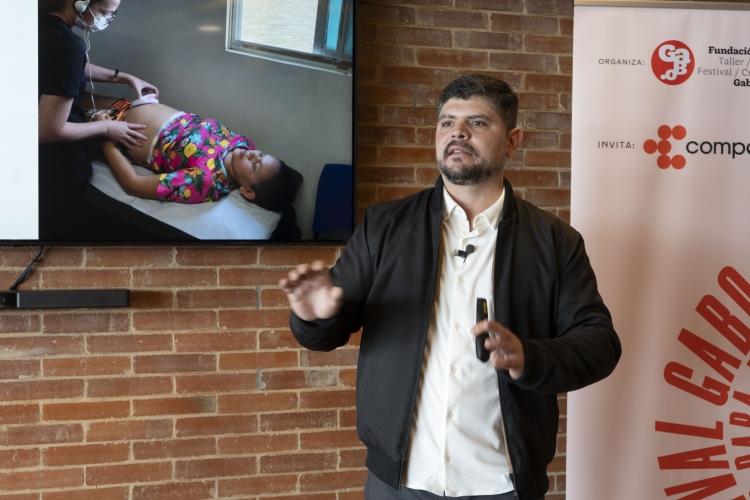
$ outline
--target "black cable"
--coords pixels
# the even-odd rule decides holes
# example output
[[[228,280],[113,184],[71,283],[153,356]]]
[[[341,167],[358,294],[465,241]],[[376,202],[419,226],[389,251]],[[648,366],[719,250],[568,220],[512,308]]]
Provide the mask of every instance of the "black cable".
[[[42,253],[44,246],[40,246],[38,251],[36,255],[28,265],[16,281],[11,286],[8,290],[15,290],[21,283],[27,279],[31,272],[34,264],[38,260]]]

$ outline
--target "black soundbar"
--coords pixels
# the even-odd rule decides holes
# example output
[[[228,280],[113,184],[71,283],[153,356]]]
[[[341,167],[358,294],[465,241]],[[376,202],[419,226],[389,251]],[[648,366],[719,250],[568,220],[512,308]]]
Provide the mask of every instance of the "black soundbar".
[[[75,308],[130,307],[130,290],[124,289],[114,290],[49,290],[9,291],[0,291],[0,308],[12,309],[53,308]]]

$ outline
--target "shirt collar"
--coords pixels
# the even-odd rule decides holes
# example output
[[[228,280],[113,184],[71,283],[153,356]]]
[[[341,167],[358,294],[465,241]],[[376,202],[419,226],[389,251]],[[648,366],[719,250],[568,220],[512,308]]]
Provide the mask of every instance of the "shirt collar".
[[[504,189],[497,201],[474,218],[473,225],[476,230],[481,231],[487,227],[491,227],[497,230],[501,216],[504,203],[506,189]],[[450,218],[456,211],[466,217],[465,213],[463,210],[450,195],[447,190],[443,186],[443,206],[442,215],[444,221]]]

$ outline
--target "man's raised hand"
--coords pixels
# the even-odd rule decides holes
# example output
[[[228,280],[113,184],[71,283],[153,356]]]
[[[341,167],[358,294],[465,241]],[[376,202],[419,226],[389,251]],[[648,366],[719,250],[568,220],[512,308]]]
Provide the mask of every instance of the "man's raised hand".
[[[525,362],[523,346],[519,338],[509,330],[500,324],[492,321],[484,320],[472,327],[471,332],[474,337],[479,334],[486,332],[490,334],[488,339],[485,340],[484,347],[490,351],[490,361],[496,370],[507,370],[512,379],[516,380],[522,375]]]
[[[322,261],[314,261],[312,265],[302,264],[294,270],[289,272],[288,277],[280,280],[279,285],[286,294],[293,312],[300,318],[306,321],[331,318],[338,312],[342,304],[343,289],[332,285],[330,280],[328,270]]]

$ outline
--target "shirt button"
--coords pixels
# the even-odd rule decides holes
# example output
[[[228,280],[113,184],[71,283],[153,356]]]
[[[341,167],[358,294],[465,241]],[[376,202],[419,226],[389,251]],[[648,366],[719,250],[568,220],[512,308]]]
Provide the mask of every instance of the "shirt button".
[[[448,418],[451,419],[453,418],[453,413],[451,412],[452,413],[448,413]]]
[[[451,368],[451,373],[456,373],[456,369],[453,365]]]
[[[460,283],[464,283],[465,282],[465,278],[464,277],[460,277],[459,280]]]
[[[455,326],[455,327],[457,330],[460,329],[461,326],[460,323],[456,323]]]
[[[450,462],[451,459],[448,455],[445,459],[446,462]]]

